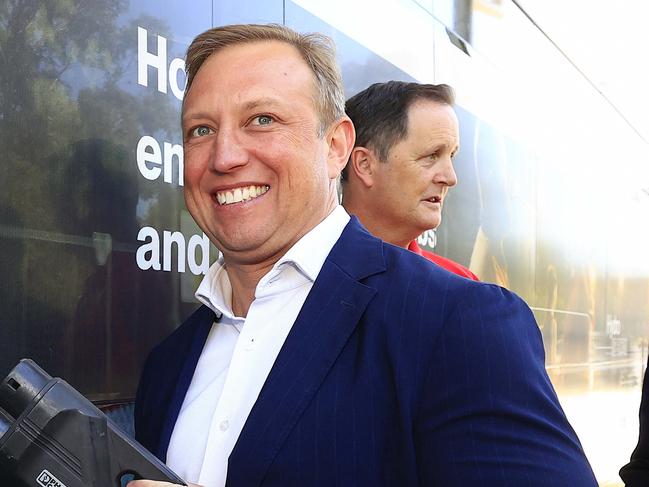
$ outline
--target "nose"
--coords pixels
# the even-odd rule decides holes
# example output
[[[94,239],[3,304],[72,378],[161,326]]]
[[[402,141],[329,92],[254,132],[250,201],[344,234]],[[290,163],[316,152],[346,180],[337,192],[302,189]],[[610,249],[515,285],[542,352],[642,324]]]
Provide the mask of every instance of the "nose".
[[[233,129],[225,128],[221,127],[215,137],[210,160],[210,167],[214,172],[225,173],[230,172],[247,164],[249,160],[249,153],[245,146],[241,136]]]
[[[454,168],[452,159],[450,157],[446,157],[438,167],[438,171],[436,171],[433,180],[435,183],[445,185],[449,187],[455,186],[457,183],[457,176]]]

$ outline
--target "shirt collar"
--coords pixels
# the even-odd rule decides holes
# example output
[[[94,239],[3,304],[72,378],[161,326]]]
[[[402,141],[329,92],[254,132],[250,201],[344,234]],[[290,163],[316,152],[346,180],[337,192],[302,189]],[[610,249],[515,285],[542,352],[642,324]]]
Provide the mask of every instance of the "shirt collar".
[[[271,270],[260,281],[258,286],[266,280],[279,274],[283,266],[290,265],[294,267],[311,282],[315,281],[328,255],[350,219],[349,215],[342,206],[338,205],[328,216],[300,239],[277,261]],[[210,268],[197,289],[195,295],[198,301],[213,310],[219,319],[223,315],[229,318],[235,318],[231,310],[232,290],[223,259],[222,254]]]
[[[421,248],[420,248],[416,239],[410,242],[407,248],[409,250],[419,255],[423,256],[423,252]]]
[[[201,282],[195,293],[197,300],[208,307],[215,312],[218,321],[224,314],[230,318],[234,318],[231,308],[231,299],[232,291],[227,274],[225,271],[225,265],[221,253],[215,263],[211,266]]]
[[[281,257],[274,267],[276,269],[285,264],[292,263],[312,282],[316,279],[328,255],[350,219],[350,217],[342,206],[338,205],[326,218],[310,231],[291,247],[285,255]]]

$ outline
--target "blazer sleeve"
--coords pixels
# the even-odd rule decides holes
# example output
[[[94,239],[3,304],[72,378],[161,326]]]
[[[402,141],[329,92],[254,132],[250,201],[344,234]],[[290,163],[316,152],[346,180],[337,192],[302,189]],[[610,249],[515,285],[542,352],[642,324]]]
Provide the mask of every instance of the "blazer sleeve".
[[[422,485],[468,486],[530,486],[577,487],[598,485],[577,437],[566,418],[544,367],[544,352],[540,331],[528,306],[517,296],[498,286],[472,283],[465,287],[446,320],[434,346],[430,366],[425,378],[422,405],[418,413],[416,440],[418,469]]]

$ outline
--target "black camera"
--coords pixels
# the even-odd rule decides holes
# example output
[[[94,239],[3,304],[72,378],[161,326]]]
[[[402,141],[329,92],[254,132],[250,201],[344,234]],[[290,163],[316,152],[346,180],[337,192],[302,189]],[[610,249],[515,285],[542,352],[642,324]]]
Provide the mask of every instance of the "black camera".
[[[83,396],[63,380],[51,377],[30,359],[23,359],[0,384],[0,478],[11,479],[11,487],[121,487],[134,478],[165,481],[185,485],[181,479],[142,446],[124,433],[102,412]]]

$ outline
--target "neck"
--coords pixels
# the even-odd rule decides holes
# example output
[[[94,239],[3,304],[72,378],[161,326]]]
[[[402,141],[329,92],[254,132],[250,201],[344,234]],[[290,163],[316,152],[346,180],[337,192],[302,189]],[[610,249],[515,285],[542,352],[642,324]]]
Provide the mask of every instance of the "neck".
[[[261,278],[269,272],[278,259],[274,261],[262,263],[264,264],[242,265],[226,265],[226,269],[232,290],[232,311],[235,316],[246,317],[249,309],[254,299],[256,288]]]
[[[238,259],[235,255],[224,252],[224,257],[226,269],[232,290],[232,310],[235,316],[246,317],[249,309],[255,297],[256,288],[259,282],[288,251],[293,245],[325,219],[337,207],[337,198],[334,185],[334,193],[323,210],[321,219],[315,222],[309,227],[273,253],[266,256],[259,262],[251,260],[246,261]]]
[[[357,216],[360,222],[370,233],[386,242],[403,248],[407,248],[409,243],[417,236],[405,235],[398,230],[397,226],[392,225],[379,215],[375,215],[372,211],[370,205],[358,200],[350,195],[345,197],[342,204],[348,213]]]

